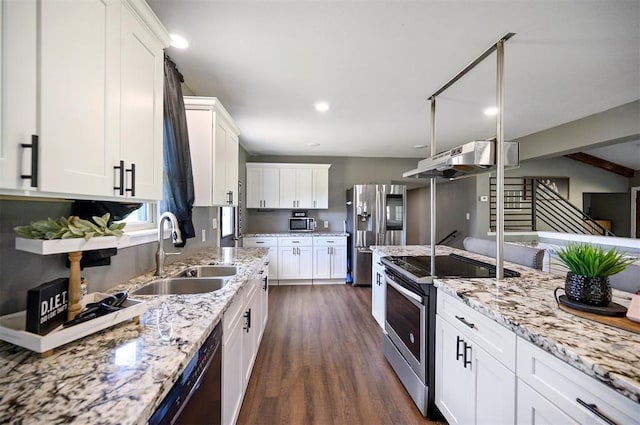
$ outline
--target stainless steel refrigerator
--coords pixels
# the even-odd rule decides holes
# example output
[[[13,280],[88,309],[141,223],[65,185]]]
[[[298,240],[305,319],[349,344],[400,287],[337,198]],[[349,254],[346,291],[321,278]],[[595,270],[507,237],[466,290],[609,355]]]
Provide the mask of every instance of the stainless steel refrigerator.
[[[347,231],[349,235],[348,242],[349,246],[348,253],[351,279],[353,286],[364,285],[371,285],[372,252],[369,247],[373,245],[406,245],[406,185],[381,185],[367,184],[365,185],[356,185],[347,191]]]

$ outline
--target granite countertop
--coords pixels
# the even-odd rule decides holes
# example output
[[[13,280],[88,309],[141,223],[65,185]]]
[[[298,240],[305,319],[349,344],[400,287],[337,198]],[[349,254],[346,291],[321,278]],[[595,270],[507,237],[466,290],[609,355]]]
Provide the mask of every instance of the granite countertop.
[[[346,237],[350,235],[348,233],[340,232],[275,232],[273,233],[252,233],[244,234],[243,237],[306,237]]]
[[[470,279],[456,278],[435,280],[435,285],[441,290],[459,298],[466,304],[515,332],[519,336],[548,352],[634,401],[640,404],[640,334],[630,332],[578,317],[559,309],[553,295],[553,289],[565,286],[563,277],[506,262],[504,267],[519,271],[522,277],[503,279],[497,288],[495,279]],[[373,246],[372,250],[381,255],[430,255],[430,246]],[[495,264],[495,259],[449,247],[437,246],[437,254],[444,255],[453,252]],[[632,294],[613,289],[614,302],[628,306]]]
[[[186,295],[134,296],[147,302],[148,309],[140,318],[140,325],[129,321],[57,348],[51,356],[44,359],[37,353],[0,341],[0,385],[3,389],[0,399],[0,423],[22,423],[137,424],[146,423],[184,368],[219,321],[237,292],[249,279],[261,264],[268,251],[261,248],[210,248],[165,266],[165,275],[174,275],[187,266],[202,264],[235,264],[238,270],[237,274],[224,289],[213,293]],[[124,290],[132,291],[157,277],[150,272],[112,288],[109,292]],[[157,317],[160,311],[162,319],[172,320],[173,336],[167,341],[160,336]]]

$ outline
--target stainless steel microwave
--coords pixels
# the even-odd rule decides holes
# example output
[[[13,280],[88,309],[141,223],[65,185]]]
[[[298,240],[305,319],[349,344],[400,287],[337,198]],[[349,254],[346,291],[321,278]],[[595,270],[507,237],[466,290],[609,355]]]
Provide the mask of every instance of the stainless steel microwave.
[[[315,219],[310,217],[290,217],[289,220],[289,231],[294,232],[311,232],[315,230]]]

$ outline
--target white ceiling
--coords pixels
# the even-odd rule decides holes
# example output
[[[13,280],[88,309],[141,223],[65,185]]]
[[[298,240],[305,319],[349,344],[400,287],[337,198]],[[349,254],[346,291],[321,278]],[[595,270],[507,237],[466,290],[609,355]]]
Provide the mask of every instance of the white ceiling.
[[[191,44],[187,50],[168,49],[195,95],[219,97],[241,129],[241,143],[252,154],[417,157],[428,157],[428,149],[414,149],[414,145],[429,144],[429,108],[426,98],[507,32],[517,33],[505,46],[505,136],[511,140],[640,99],[640,0],[588,1],[579,0],[487,1],[265,1],[147,0],[168,30],[185,36]],[[474,139],[494,136],[496,119],[484,117],[481,110],[495,103],[495,53],[437,99],[437,151]],[[331,102],[331,110],[323,115],[313,110],[313,103],[319,99]]]

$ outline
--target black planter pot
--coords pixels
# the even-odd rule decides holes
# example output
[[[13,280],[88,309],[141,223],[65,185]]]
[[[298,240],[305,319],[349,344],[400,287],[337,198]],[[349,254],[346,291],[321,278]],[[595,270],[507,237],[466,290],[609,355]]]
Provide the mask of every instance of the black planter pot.
[[[610,304],[612,297],[612,292],[608,277],[589,277],[578,275],[568,271],[565,282],[565,290],[567,297],[571,300],[582,303],[598,306],[606,306]]]

